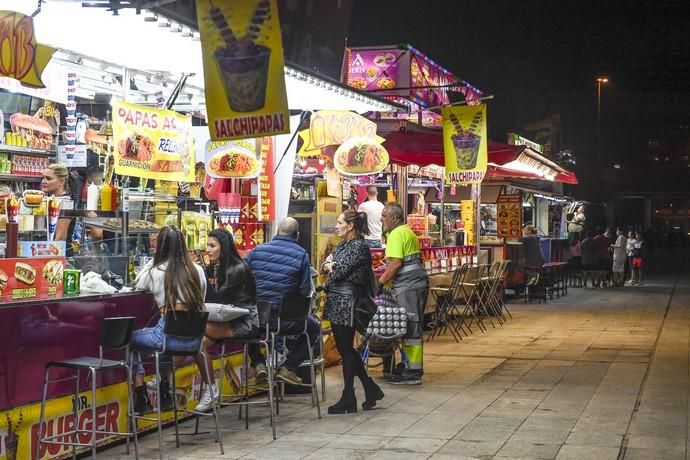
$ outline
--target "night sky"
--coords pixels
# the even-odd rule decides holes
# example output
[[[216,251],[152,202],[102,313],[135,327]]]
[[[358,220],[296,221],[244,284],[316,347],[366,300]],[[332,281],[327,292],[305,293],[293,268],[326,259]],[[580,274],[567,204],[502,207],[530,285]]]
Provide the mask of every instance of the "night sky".
[[[581,192],[586,195],[595,183],[604,180],[609,188],[620,190],[688,190],[690,133],[690,2],[673,0],[640,2],[606,1],[516,0],[440,1],[355,0],[348,39],[349,46],[381,45],[405,42],[412,44],[455,74],[496,97],[489,103],[489,137],[505,143],[507,133],[522,124],[560,112],[562,123],[562,148],[571,149],[578,159],[577,172],[583,184]],[[596,78],[599,74],[609,77],[610,83],[602,88],[602,168],[595,168]],[[617,162],[622,169],[612,168]]]

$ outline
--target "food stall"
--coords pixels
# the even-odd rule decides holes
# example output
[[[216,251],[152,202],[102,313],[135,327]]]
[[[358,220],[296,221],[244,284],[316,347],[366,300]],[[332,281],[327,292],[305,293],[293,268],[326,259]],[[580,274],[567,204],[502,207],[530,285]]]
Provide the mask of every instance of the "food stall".
[[[161,16],[139,15],[133,10],[123,10],[116,16],[100,9],[82,8],[80,4],[46,1],[34,19],[35,40],[57,49],[43,73],[45,88],[33,91],[9,77],[0,77],[0,108],[6,114],[0,144],[0,182],[7,182],[3,194],[0,224],[11,229],[0,237],[9,250],[0,264],[1,317],[4,343],[0,355],[0,458],[30,458],[36,444],[43,368],[48,361],[96,353],[101,320],[106,317],[135,316],[137,329],[157,322],[158,311],[150,294],[118,290],[118,282],[127,284],[155,250],[155,234],[164,224],[180,225],[191,251],[204,251],[208,232],[221,224],[232,231],[238,248],[243,253],[271,237],[275,221],[286,215],[295,149],[290,147],[301,116],[290,117],[290,133],[220,144],[211,142],[205,121],[204,87],[199,33],[185,28],[171,34],[171,21]],[[284,69],[289,107],[295,111],[335,109],[359,112],[401,110],[400,106],[342,86],[337,82],[288,64]],[[45,163],[59,161],[74,171],[83,171],[92,157],[104,171],[104,185],[82,186],[51,208],[52,197],[36,193]],[[59,383],[49,390],[46,417],[49,435],[67,431],[75,424],[91,423],[90,392],[79,394],[77,421],[72,414],[71,388]],[[98,377],[99,395],[105,403],[97,409],[97,424],[126,431],[126,387],[123,373]],[[179,404],[194,408],[200,392],[201,378],[194,364],[179,367],[176,375]],[[81,235],[68,245],[49,240],[56,218],[71,218],[83,228]],[[215,378],[224,378],[229,388],[239,388],[242,354],[234,354],[224,370],[215,361]],[[70,454],[67,448],[42,445],[41,458],[62,458]],[[0,1],[0,10],[22,9],[21,13],[32,15],[35,4]],[[64,32],[66,24],[79,24],[79,33],[89,39],[78,39]],[[108,279],[86,275],[103,273],[107,269],[116,275]],[[106,284],[96,288],[85,281],[96,278]],[[138,430],[148,430],[156,425],[140,422]],[[103,437],[98,445],[114,442],[115,438]],[[81,280],[67,277],[67,273],[80,273]],[[114,41],[115,31],[128,30]],[[164,413],[164,421],[170,421],[172,413]]]

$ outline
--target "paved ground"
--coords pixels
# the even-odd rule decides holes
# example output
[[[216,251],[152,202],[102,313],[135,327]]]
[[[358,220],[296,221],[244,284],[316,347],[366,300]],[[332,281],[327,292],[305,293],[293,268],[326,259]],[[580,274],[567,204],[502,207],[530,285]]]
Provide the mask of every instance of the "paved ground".
[[[224,459],[241,457],[248,459],[468,459],[472,458],[615,459],[685,459],[688,451],[690,299],[690,288],[684,258],[664,258],[657,266],[667,271],[649,277],[644,287],[597,290],[571,289],[568,296],[542,305],[515,303],[509,305],[514,318],[503,327],[476,334],[457,344],[448,336],[433,340],[426,349],[424,386],[398,387],[379,382],[387,395],[376,410],[348,415],[317,417],[307,397],[287,396],[278,419],[278,439],[273,442],[264,408],[252,411],[248,432],[237,418],[236,411],[223,410],[222,419],[226,456],[220,456],[211,434],[183,438],[182,447],[175,449],[171,430],[166,430],[166,458],[193,459]],[[340,396],[340,367],[327,370],[327,406]],[[156,435],[143,437],[141,458],[158,458]],[[123,445],[104,452],[105,458],[126,458]]]

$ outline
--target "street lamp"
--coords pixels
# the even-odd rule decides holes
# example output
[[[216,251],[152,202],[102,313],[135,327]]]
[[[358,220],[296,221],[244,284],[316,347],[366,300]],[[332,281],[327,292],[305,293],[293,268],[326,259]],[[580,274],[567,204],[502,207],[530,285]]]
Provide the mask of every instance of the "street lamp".
[[[601,99],[601,88],[602,84],[608,83],[608,77],[599,77],[596,79],[597,83],[597,139],[600,135],[600,119]]]

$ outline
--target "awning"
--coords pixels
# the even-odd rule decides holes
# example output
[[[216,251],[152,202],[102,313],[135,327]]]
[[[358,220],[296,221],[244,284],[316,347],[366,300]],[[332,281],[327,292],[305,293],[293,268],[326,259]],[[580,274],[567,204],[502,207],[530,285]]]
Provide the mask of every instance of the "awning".
[[[405,166],[410,165],[427,166],[431,164],[444,165],[443,138],[441,132],[422,132],[410,130],[396,131],[387,134],[383,134],[386,139],[383,145],[388,151],[391,163]],[[513,146],[492,141],[489,141],[488,148],[489,161],[499,164],[515,159],[524,147],[520,146]]]
[[[489,140],[488,147],[488,160],[489,164],[488,177],[505,178],[523,178],[539,180],[547,180],[571,184],[578,184],[577,178],[574,173],[566,170],[540,155],[536,157],[533,151],[525,154],[526,146],[517,146],[499,143]],[[427,129],[414,128],[381,133],[387,140],[383,143],[389,154],[391,163],[405,166],[410,165],[426,166],[432,164],[444,166],[443,137],[441,132]],[[540,169],[531,165],[524,165],[522,158],[531,163],[537,163],[547,169],[553,171],[553,175],[546,176]]]

